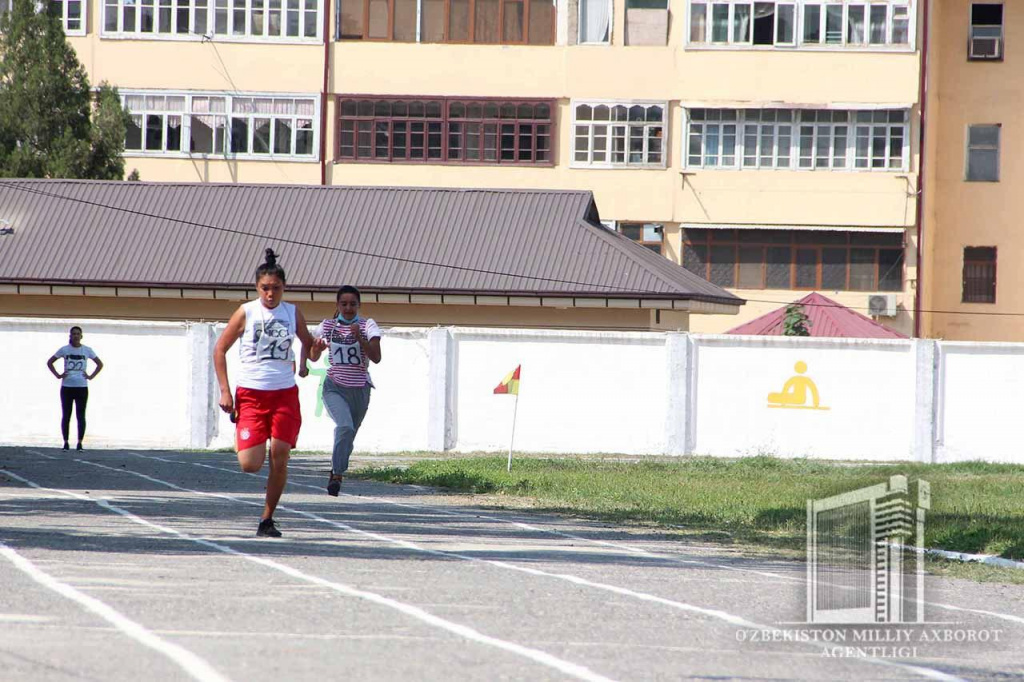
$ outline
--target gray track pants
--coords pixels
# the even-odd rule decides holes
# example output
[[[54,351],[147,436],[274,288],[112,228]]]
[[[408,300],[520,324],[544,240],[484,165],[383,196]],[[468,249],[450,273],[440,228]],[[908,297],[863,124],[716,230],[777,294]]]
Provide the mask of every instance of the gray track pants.
[[[332,458],[332,472],[336,474],[344,473],[348,467],[356,434],[366,414],[370,400],[371,386],[357,388],[341,386],[330,379],[324,381],[322,396],[323,403],[335,424]]]

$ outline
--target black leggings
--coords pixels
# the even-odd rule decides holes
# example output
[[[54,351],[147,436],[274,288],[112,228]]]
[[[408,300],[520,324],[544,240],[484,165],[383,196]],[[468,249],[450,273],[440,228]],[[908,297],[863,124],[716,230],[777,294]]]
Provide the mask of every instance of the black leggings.
[[[88,387],[61,387],[60,392],[62,411],[61,431],[65,442],[69,441],[69,432],[72,402],[75,406],[78,431],[78,443],[82,442],[86,427],[86,405],[88,398]]]

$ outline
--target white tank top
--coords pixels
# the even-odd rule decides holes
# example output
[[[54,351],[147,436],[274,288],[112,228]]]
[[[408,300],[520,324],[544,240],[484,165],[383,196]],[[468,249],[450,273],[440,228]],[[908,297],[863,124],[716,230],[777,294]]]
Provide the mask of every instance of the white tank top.
[[[257,299],[243,304],[242,308],[245,312],[245,328],[240,341],[241,372],[237,382],[238,387],[260,390],[276,390],[289,388],[295,385],[293,364],[294,354],[292,349],[296,328],[295,305],[283,301],[272,309],[265,308],[261,301]]]

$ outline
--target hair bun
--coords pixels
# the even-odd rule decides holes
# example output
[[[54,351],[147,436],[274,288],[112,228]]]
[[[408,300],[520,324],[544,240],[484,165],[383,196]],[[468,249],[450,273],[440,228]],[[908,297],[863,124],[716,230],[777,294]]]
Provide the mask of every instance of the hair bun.
[[[277,257],[272,248],[267,248],[265,251],[265,261],[267,265],[272,266],[276,265]]]

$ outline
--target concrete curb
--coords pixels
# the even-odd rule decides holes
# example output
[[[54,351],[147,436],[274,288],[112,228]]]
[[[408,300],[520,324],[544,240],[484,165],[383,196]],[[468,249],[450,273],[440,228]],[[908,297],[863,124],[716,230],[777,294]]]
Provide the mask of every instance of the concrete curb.
[[[925,553],[963,562],[974,562],[1003,567],[1019,569],[1024,569],[1024,562],[1016,561],[999,557],[993,555],[973,554],[936,549],[924,549]]]

